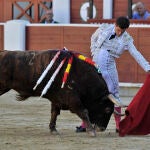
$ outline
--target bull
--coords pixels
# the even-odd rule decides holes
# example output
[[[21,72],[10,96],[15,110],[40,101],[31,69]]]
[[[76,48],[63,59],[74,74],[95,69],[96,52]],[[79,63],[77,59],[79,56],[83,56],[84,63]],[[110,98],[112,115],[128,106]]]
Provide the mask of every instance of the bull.
[[[12,89],[18,92],[16,99],[19,101],[23,101],[32,96],[36,97],[40,96],[42,91],[47,84],[50,78],[58,67],[58,66],[64,58],[66,59],[63,65],[56,76],[51,86],[48,90],[42,97],[51,101],[51,117],[50,121],[49,126],[51,132],[57,132],[56,125],[57,117],[60,113],[61,110],[69,110],[74,113],[86,123],[87,127],[87,131],[91,136],[95,136],[96,134],[93,126],[96,125],[101,128],[106,129],[109,122],[111,116],[114,110],[114,102],[110,101],[111,97],[106,84],[100,73],[98,73],[96,67],[80,59],[76,56],[76,52],[63,50],[44,50],[42,51],[0,51],[0,95],[5,93]],[[41,75],[50,62],[54,57],[58,51],[60,51],[60,54],[51,68],[47,73],[41,82],[36,88],[35,90],[33,89]],[[70,71],[65,84],[63,88],[61,88],[62,80],[68,61],[71,56],[73,59]]]

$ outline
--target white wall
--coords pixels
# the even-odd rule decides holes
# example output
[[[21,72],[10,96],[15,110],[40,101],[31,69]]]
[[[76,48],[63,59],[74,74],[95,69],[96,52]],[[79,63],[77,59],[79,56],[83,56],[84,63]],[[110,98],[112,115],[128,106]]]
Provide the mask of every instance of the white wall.
[[[113,0],[103,0],[103,19],[112,19],[113,3]]]
[[[7,50],[19,50],[23,51],[27,48],[25,46],[26,44],[26,33],[25,28],[28,23],[29,25],[29,22],[24,20],[9,20],[11,21],[7,21],[4,26],[4,49]]]
[[[53,6],[54,20],[59,22],[60,23],[70,23],[70,0],[53,0]]]

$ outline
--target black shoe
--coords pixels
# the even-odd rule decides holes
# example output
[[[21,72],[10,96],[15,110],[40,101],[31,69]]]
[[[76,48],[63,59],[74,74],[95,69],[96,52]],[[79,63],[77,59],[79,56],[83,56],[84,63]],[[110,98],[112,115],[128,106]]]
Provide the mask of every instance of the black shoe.
[[[116,133],[119,133],[119,129],[116,128]]]
[[[84,128],[81,126],[77,127],[76,128],[76,132],[86,132],[86,128]]]

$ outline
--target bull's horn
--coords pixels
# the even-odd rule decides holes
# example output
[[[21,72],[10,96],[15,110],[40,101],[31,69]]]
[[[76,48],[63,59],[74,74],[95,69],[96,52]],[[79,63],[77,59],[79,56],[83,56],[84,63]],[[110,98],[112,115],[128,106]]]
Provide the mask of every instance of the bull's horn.
[[[114,114],[118,115],[119,116],[125,116],[125,112],[124,114],[120,113],[114,109]]]
[[[120,106],[120,105],[117,100],[116,100],[112,94],[109,94],[108,96],[109,100],[111,100],[115,105]]]
[[[122,104],[118,102],[112,94],[109,94],[108,97],[116,106],[121,107],[127,107],[127,106]]]

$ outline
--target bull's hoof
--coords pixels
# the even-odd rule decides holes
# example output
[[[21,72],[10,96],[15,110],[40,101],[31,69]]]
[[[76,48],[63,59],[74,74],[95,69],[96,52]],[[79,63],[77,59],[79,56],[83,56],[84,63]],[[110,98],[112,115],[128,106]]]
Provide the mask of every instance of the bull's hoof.
[[[54,135],[59,135],[59,132],[55,129],[50,129],[50,133]]]
[[[95,130],[87,130],[87,134],[88,133],[90,137],[96,137],[96,133]]]
[[[104,127],[99,127],[99,131],[102,132],[106,130],[106,128]]]

